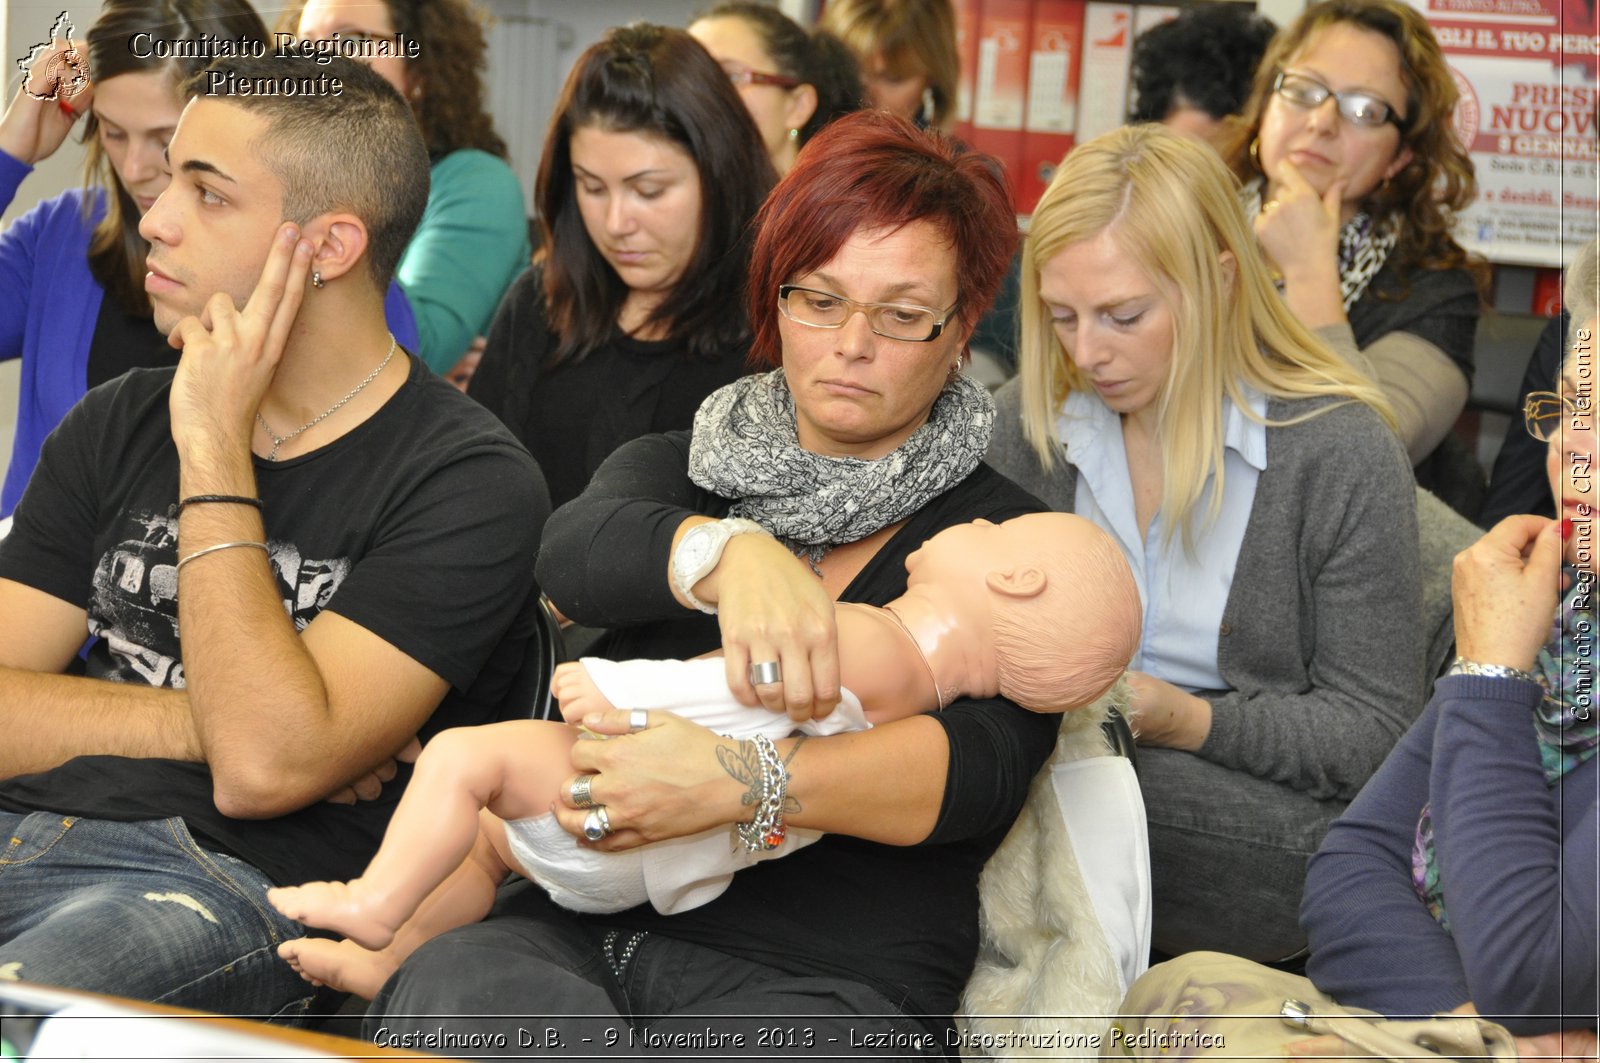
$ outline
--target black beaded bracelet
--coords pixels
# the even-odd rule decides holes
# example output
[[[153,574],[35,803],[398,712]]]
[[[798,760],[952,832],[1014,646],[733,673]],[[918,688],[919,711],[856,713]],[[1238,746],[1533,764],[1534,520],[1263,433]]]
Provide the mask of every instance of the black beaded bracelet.
[[[178,503],[178,513],[188,506],[198,504],[236,504],[253,506],[259,510],[263,510],[263,503],[259,498],[244,496],[220,494],[194,495],[183,499]]]

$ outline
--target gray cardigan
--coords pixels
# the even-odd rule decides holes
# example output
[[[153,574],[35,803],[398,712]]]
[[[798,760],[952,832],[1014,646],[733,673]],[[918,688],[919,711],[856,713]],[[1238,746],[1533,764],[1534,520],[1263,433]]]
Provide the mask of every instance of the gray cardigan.
[[[1199,755],[1221,765],[1306,791],[1314,797],[1351,799],[1419,714],[1425,697],[1416,497],[1411,467],[1395,436],[1371,409],[1352,402],[1301,423],[1267,428],[1267,468],[1260,476],[1219,631],[1218,666],[1230,690],[1203,694],[1213,705],[1212,727]],[[1021,432],[1019,381],[1012,379],[995,394],[999,413],[987,461],[1059,512],[1074,509],[1076,471],[1061,454],[1048,475]],[[1272,422],[1300,416],[1328,400],[1269,400],[1267,415]]]

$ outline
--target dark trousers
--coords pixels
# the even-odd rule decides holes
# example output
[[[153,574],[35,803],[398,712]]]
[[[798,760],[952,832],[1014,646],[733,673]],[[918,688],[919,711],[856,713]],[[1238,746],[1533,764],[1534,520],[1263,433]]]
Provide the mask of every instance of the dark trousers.
[[[1264,962],[1277,962],[1296,955],[1306,944],[1297,918],[1308,861],[1347,802],[1315,799],[1286,785],[1234,770],[1184,751],[1145,747],[1139,750],[1140,783],[1148,819],[1153,905],[1152,943],[1157,952],[1172,956],[1198,950],[1224,952]]]
[[[441,936],[418,949],[380,992],[368,1012],[364,1033],[377,1044],[430,1050],[470,1059],[521,1055],[553,1058],[685,1056],[702,1059],[753,1059],[782,1055],[841,1058],[926,1058],[944,1055],[942,1037],[868,986],[842,978],[796,975],[667,936],[608,930],[551,904],[535,886],[504,902],[488,920]]]

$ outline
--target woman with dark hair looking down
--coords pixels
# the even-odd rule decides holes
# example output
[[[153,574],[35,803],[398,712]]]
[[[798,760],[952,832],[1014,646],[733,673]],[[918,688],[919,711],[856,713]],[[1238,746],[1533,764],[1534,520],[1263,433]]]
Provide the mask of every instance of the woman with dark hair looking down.
[[[686,31],[640,23],[614,29],[576,61],[553,114],[535,190],[543,242],[538,261],[513,284],[497,314],[469,393],[497,414],[540,461],[556,507],[578,494],[603,460],[623,442],[648,433],[686,427],[704,396],[744,372],[750,329],[734,298],[744,285],[749,252],[748,224],[775,178],[756,128],[724,71]]]
[[[759,216],[747,299],[758,363],[772,368],[717,390],[698,411],[693,431],[643,437],[621,448],[547,528],[538,576],[557,606],[581,623],[611,627],[598,655],[617,659],[724,649],[730,686],[751,712],[786,712],[795,721],[828,714],[840,696],[834,600],[883,605],[905,590],[907,562],[926,539],[954,523],[1038,511],[1039,502],[981,463],[995,415],[987,390],[961,373],[970,329],[991,303],[1013,249],[1012,207],[992,161],[881,112],[859,112],[828,125],[772,194]],[[718,1038],[705,1046],[766,1054],[941,1055],[954,1032],[951,1016],[977,956],[977,875],[1020,809],[1030,781],[1053,747],[1060,717],[1029,713],[1005,699],[954,699],[941,711],[847,736],[739,743],[674,717],[632,731],[629,712],[595,713],[582,723],[612,740],[575,743],[581,799],[565,784],[555,813],[567,830],[582,835],[590,801],[605,806],[605,827],[585,843],[610,850],[750,823],[759,813],[783,811],[759,845],[788,824],[831,832],[813,846],[743,872],[716,901],[668,918],[646,906],[607,916],[577,916],[523,892],[482,923],[440,936],[416,951],[377,997],[368,1024],[397,1035],[411,1028],[404,1015],[450,1015],[445,1030],[516,1042],[515,1029],[551,1026],[568,1046],[590,1036],[596,1051],[639,1052],[638,1035]],[[730,832],[730,843],[751,845],[748,829]]]

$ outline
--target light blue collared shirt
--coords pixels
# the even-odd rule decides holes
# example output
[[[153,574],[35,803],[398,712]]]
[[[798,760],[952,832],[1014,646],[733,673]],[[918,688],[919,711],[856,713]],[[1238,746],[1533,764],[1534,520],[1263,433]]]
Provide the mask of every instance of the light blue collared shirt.
[[[1130,667],[1190,691],[1225,689],[1217,661],[1219,629],[1259,478],[1267,463],[1267,427],[1223,398],[1224,482],[1222,505],[1215,521],[1208,526],[1202,520],[1211,502],[1212,482],[1207,484],[1195,507],[1200,516],[1193,557],[1183,548],[1181,532],[1175,528],[1170,547],[1166,543],[1168,519],[1165,513],[1155,515],[1146,540],[1139,533],[1120,417],[1091,392],[1071,392],[1057,420],[1057,434],[1078,473],[1074,509],[1115,537],[1132,569],[1144,609],[1142,640]],[[1266,397],[1246,387],[1249,408],[1259,417],[1265,417]]]

